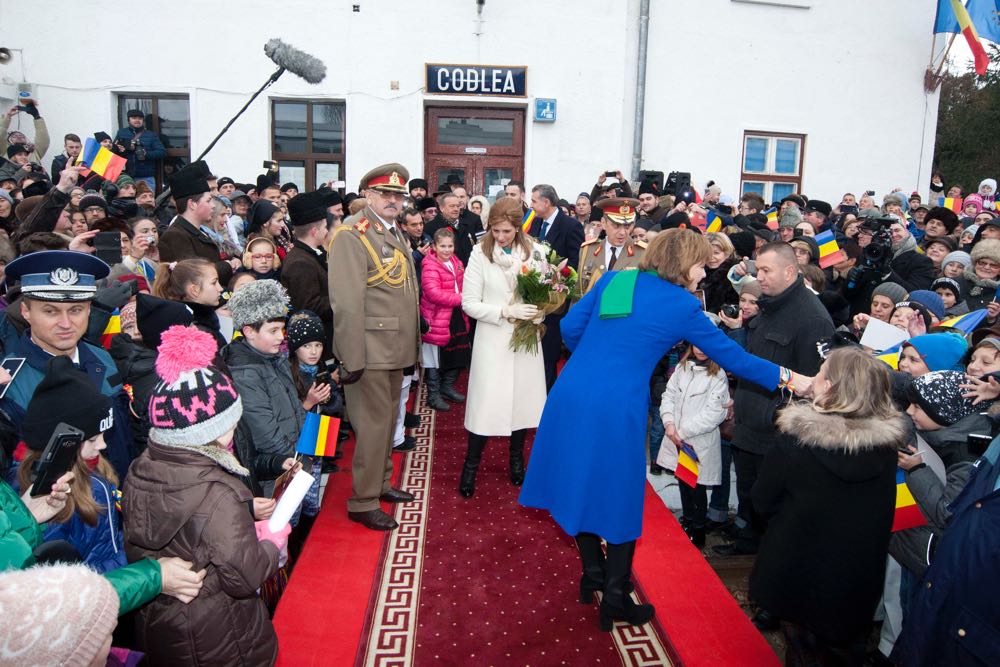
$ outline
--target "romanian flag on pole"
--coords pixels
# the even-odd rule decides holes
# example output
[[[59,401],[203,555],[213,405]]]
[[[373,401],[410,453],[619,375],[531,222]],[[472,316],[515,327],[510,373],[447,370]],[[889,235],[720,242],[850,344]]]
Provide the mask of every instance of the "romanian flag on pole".
[[[723,224],[723,218],[713,211],[708,211],[705,220],[706,222],[705,233],[713,233],[721,231]]]
[[[938,206],[946,208],[960,214],[962,211],[963,199],[961,198],[942,197],[938,199]]]
[[[88,138],[84,147],[77,159],[75,164],[82,164],[92,172],[96,173],[106,180],[115,183],[126,165],[126,159],[117,155],[105,148],[93,138]]]
[[[773,206],[762,213],[767,217],[767,227],[772,230],[777,230],[779,226],[778,217],[778,208]]]
[[[905,482],[905,472],[901,469],[897,469],[896,476],[896,491],[895,510],[892,527],[893,532],[926,525],[927,521],[922,514]]]
[[[987,309],[979,309],[966,314],[950,318],[940,322],[935,326],[939,327],[950,328],[959,330],[966,334],[970,333],[984,320],[987,315]]]
[[[976,73],[981,76],[986,74],[989,63],[989,58],[982,44],[978,33],[974,25],[966,8],[960,0],[951,0],[951,5],[959,24],[960,30],[967,42],[974,57],[975,67]]]
[[[678,453],[678,463],[675,473],[675,477],[692,488],[696,487],[699,474],[699,467],[698,458],[692,447],[687,443],[682,443]]]
[[[112,313],[107,325],[101,336],[101,344],[106,349],[110,349],[112,338],[117,334],[122,332],[121,324],[120,309],[116,308]]]
[[[340,419],[318,414],[310,411],[306,416],[296,447],[296,452],[309,456],[333,456],[336,450],[337,440],[340,423]]]
[[[815,235],[815,240],[819,246],[820,253],[819,266],[824,269],[846,260],[847,256],[845,252],[841,250],[832,231],[828,230]]]
[[[521,226],[523,233],[528,234],[534,220],[536,216],[534,209],[529,209],[522,219]]]

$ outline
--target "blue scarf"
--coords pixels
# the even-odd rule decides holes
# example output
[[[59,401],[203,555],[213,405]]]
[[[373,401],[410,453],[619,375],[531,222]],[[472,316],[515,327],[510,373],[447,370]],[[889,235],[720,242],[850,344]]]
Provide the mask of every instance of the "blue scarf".
[[[299,371],[311,377],[315,377],[315,376],[318,371],[318,364],[310,365],[304,363],[299,360]]]

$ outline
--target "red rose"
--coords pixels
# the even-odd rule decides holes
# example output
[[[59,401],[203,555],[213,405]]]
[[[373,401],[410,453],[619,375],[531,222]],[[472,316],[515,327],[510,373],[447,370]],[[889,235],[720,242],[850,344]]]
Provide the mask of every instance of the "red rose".
[[[571,270],[568,266],[564,266],[560,272],[563,277],[567,278],[571,276]]]

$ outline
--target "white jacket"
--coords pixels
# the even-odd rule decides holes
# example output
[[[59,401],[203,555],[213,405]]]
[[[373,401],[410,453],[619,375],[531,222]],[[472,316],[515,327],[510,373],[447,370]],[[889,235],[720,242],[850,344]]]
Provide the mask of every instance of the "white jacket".
[[[698,484],[710,486],[719,485],[721,477],[721,440],[719,426],[725,420],[727,411],[726,405],[730,401],[728,383],[725,372],[721,370],[714,375],[709,375],[706,368],[689,360],[682,363],[672,375],[662,396],[660,408],[660,415],[664,425],[673,423],[681,439],[692,446],[699,460],[699,471]],[[675,470],[678,462],[678,449],[669,438],[663,437],[656,463],[670,470]]]

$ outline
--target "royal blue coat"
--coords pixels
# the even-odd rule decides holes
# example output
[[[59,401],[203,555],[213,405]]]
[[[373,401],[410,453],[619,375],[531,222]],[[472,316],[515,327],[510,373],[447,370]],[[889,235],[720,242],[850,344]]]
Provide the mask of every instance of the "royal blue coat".
[[[568,534],[594,533],[615,544],[635,540],[641,535],[646,476],[646,437],[650,378],[658,360],[680,340],[690,340],[726,370],[771,390],[779,384],[779,366],[746,353],[703,314],[699,302],[691,293],[650,273],[638,275],[631,316],[607,320],[599,317],[601,295],[616,272],[609,272],[568,312],[562,322],[562,339],[573,353],[548,396],[534,442],[520,501],[525,506],[546,509]]]

